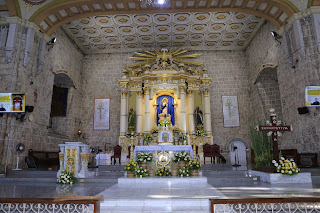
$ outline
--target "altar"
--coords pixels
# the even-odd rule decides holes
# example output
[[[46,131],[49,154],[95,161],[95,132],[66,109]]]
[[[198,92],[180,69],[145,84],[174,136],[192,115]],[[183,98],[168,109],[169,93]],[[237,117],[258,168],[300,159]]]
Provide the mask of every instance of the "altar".
[[[192,146],[190,145],[172,145],[164,146],[158,145],[160,146],[136,146],[133,153],[134,160],[136,157],[137,153],[143,152],[148,153],[153,153],[153,166],[156,167],[170,167],[171,162],[174,158],[174,153],[176,153],[182,151],[188,152],[191,158],[193,158],[193,153]]]

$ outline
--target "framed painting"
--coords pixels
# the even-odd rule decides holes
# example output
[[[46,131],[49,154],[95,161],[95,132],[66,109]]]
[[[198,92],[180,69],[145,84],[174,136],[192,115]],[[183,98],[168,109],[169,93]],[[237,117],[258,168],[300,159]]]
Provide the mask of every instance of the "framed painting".
[[[224,121],[224,127],[236,127],[240,126],[239,117],[238,104],[237,100],[237,96],[222,96],[223,111]]]
[[[109,130],[110,128],[110,99],[95,99],[94,104],[94,125],[93,129],[96,130]]]

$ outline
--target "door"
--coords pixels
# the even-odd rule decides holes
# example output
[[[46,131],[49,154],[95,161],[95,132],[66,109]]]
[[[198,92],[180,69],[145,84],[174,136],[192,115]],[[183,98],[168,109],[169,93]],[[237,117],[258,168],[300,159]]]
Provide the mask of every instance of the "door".
[[[233,141],[230,145],[230,161],[232,165],[237,166],[247,166],[246,149],[246,148],[245,144],[241,141]]]

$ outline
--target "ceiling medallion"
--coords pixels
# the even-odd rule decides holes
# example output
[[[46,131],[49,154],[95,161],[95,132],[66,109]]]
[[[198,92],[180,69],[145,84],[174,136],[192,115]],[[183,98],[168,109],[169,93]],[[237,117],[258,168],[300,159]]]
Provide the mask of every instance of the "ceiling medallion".
[[[125,18],[120,18],[119,21],[123,23],[127,22],[128,20]]]
[[[177,18],[179,21],[183,21],[186,20],[186,17],[184,16],[180,16]]]
[[[217,18],[220,20],[225,18],[227,17],[223,14],[219,15]]]
[[[24,0],[22,1],[30,7],[31,6],[33,6],[40,5],[47,1],[48,0]]]
[[[137,19],[139,20],[137,21],[143,22],[147,21],[147,18],[143,17],[141,17]]]
[[[206,16],[202,15],[201,15],[197,17],[198,20],[202,20],[206,19]]]
[[[242,19],[246,16],[244,14],[240,14],[235,17],[238,19]]]
[[[104,18],[103,18],[99,20],[99,22],[104,23],[108,23],[108,20]]]
[[[104,32],[111,33],[114,31],[112,29],[108,28],[104,30],[106,31]]]
[[[157,19],[160,21],[166,21],[168,19],[164,16],[161,16]]]

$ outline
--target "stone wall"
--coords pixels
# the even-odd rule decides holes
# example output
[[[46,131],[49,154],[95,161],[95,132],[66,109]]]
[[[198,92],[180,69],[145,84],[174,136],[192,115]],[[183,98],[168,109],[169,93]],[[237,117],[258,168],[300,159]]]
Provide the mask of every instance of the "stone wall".
[[[280,42],[275,41],[270,32],[276,30],[274,26],[270,23],[266,24],[257,34],[246,51],[251,82],[253,82],[261,65],[267,63],[273,63],[277,65],[277,76],[281,105],[281,113],[277,110],[282,116],[283,125],[293,125],[295,131],[284,133],[283,137],[279,137],[279,149],[297,148],[299,153],[306,152],[314,152],[319,149],[320,143],[319,116],[320,108],[309,108],[310,113],[299,116],[297,108],[304,106],[305,95],[304,92],[307,85],[320,85],[319,72],[319,53],[317,49],[312,28],[312,23],[310,17],[308,18],[301,20],[306,54],[305,58],[301,57],[297,51],[294,51],[293,56],[294,67],[288,63],[284,49],[285,45],[283,39],[280,39]],[[256,99],[257,94],[255,91],[255,85],[251,84],[250,95],[252,104]],[[278,99],[277,96],[270,96],[263,101],[274,101],[273,98]],[[256,118],[265,117],[266,112],[260,112]],[[253,109],[260,110],[253,103]],[[275,87],[271,84],[269,88]],[[276,100],[276,105],[279,106]]]
[[[59,65],[78,73],[73,75],[80,77],[81,66],[78,65],[82,54],[74,54],[76,49],[70,42],[62,31],[56,34],[62,41],[65,37],[64,43],[59,44],[59,42],[55,43],[57,49],[52,49],[49,53],[46,49],[44,70],[39,74],[37,74],[37,62],[39,43],[39,38],[35,35],[34,43],[31,54],[31,59],[27,67],[23,67],[24,51],[26,40],[27,28],[22,26],[18,26],[14,50],[13,60],[9,63],[6,62],[4,49],[0,51],[0,67],[1,71],[0,75],[1,81],[1,85],[0,92],[26,92],[26,105],[34,106],[34,112],[28,114],[23,121],[16,119],[17,114],[4,114],[0,119],[0,150],[1,158],[0,173],[4,172],[5,164],[9,170],[14,167],[16,162],[16,153],[13,147],[18,143],[24,143],[26,148],[20,159],[20,166],[25,167],[24,158],[28,153],[28,149],[40,151],[59,151],[58,144],[63,142],[65,138],[56,135],[50,136],[48,129],[51,106],[52,93],[54,78],[53,67]],[[77,67],[73,68],[72,62],[66,60],[62,60],[53,56],[62,53],[70,53],[72,60],[76,60]],[[32,114],[34,118],[32,121],[27,118]],[[75,102],[75,105],[79,106],[79,104]]]

